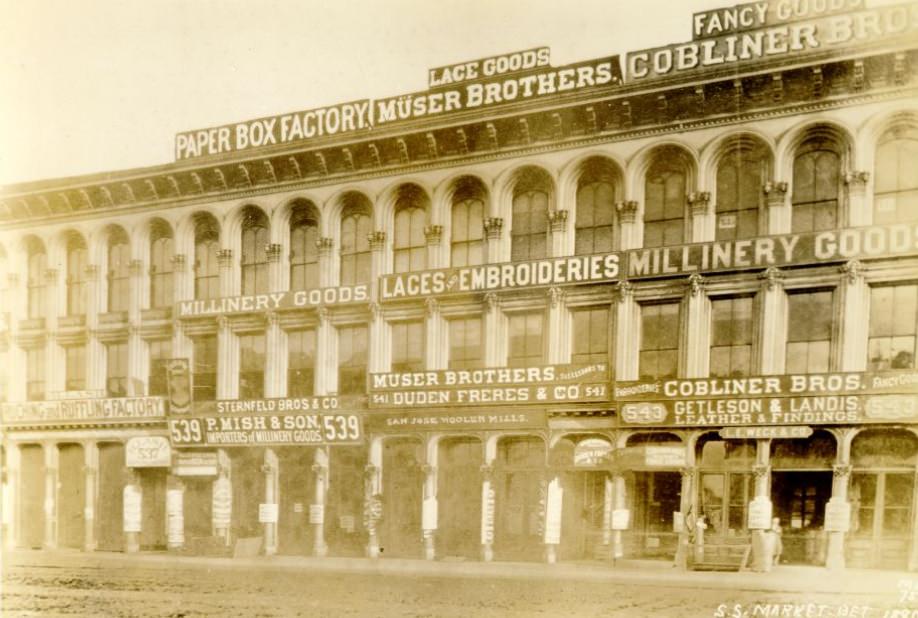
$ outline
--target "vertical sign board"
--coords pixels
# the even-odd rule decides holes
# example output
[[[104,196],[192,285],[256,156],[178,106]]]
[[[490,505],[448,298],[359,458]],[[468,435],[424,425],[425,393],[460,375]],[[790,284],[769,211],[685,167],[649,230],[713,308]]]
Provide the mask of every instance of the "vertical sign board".
[[[123,494],[123,531],[127,533],[138,533],[141,531],[142,509],[142,494],[139,487],[133,484],[129,484],[124,487]]]
[[[184,490],[180,488],[169,488],[166,492],[167,534],[167,541],[170,547],[178,547],[184,544],[183,492]]]
[[[309,524],[324,524],[324,518],[325,508],[323,504],[310,504],[309,509]]]
[[[437,529],[438,521],[438,503],[436,497],[429,497],[424,499],[423,503],[422,518],[422,529],[425,531],[433,531]]]
[[[563,489],[560,484],[560,479],[554,478],[548,486],[546,505],[546,514],[544,538],[544,544],[555,545],[560,544],[561,532]]]
[[[481,544],[492,544],[494,539],[495,509],[495,492],[492,486],[492,481],[487,479],[482,482],[482,510],[481,533]]]
[[[824,529],[829,532],[847,532],[850,530],[851,506],[850,502],[832,498],[826,503]]]
[[[189,359],[184,358],[166,360],[167,387],[170,406],[169,414],[189,414],[191,410],[192,396],[192,386]]]
[[[626,509],[616,509],[612,511],[612,530],[626,530],[629,528],[630,520],[630,510]]]
[[[229,527],[231,521],[232,503],[232,488],[229,479],[221,477],[214,481],[212,498],[213,520],[215,527],[220,528],[225,528]]]

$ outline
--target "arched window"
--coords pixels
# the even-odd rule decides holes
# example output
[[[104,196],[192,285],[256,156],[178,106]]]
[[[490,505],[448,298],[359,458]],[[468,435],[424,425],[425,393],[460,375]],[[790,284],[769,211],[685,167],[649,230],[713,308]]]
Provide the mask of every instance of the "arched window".
[[[305,290],[319,287],[318,242],[318,221],[312,208],[297,206],[292,213],[290,225],[290,290]]]
[[[127,311],[129,302],[130,262],[130,250],[128,238],[124,231],[120,228],[115,228],[109,233],[107,258],[108,278],[108,312]]]
[[[614,189],[612,172],[600,161],[590,160],[586,165],[578,181],[576,202],[575,239],[575,254],[579,255],[612,252],[614,244]]]
[[[828,140],[818,138],[808,140],[802,144],[795,157],[793,169],[792,232],[796,233],[826,230],[835,228],[837,224],[839,202],[841,158],[836,144]]]
[[[395,221],[393,245],[394,256],[394,273],[421,270],[426,269],[426,240],[424,231],[426,220],[426,198],[421,190],[413,185],[407,185],[399,188],[395,208]]]
[[[547,242],[549,199],[552,184],[545,173],[539,170],[527,169],[520,174],[513,191],[511,233],[511,257],[513,261],[543,258],[547,256]]]
[[[150,257],[150,307],[167,307],[173,302],[173,266],[172,261],[174,250],[174,243],[170,228],[163,224],[156,224],[153,228],[151,236]]]
[[[452,199],[451,216],[451,258],[450,265],[454,267],[477,265],[484,262],[483,221],[485,210],[484,191],[479,182],[468,179],[464,179],[459,182]]]
[[[268,217],[260,210],[255,208],[248,208],[243,215],[241,246],[241,263],[242,295],[248,295],[266,293],[268,289],[268,266],[266,249],[269,239]]]
[[[195,299],[202,299],[218,298],[219,294],[219,268],[217,255],[220,248],[219,243],[219,233],[215,220],[208,216],[201,216],[196,223],[195,230],[195,262],[194,266],[195,280]]]
[[[350,196],[342,213],[340,232],[340,285],[352,285],[369,282],[371,271],[371,254],[369,240],[369,235],[372,231],[369,205],[365,199],[358,196]]]
[[[82,237],[76,234],[72,234],[67,239],[66,277],[67,301],[66,309],[68,315],[74,316],[85,314],[86,310],[85,270],[87,265],[87,247]]]
[[[918,220],[918,146],[918,130],[904,130],[900,128],[887,132],[880,141],[876,155],[874,191],[875,191],[873,224],[885,224]]]
[[[721,157],[717,169],[716,188],[716,240],[729,240],[754,237],[758,235],[759,225],[759,215],[763,199],[763,188],[768,172],[768,158],[765,149],[759,146],[740,144],[733,147]]]
[[[45,273],[47,266],[47,255],[44,247],[41,242],[32,238],[27,248],[28,264],[27,298],[28,310],[28,318],[33,319],[45,317],[46,299]]]
[[[647,172],[645,181],[644,230],[644,247],[652,247],[678,245],[685,242],[685,215],[690,165],[685,155],[676,148],[665,148],[656,155]]]

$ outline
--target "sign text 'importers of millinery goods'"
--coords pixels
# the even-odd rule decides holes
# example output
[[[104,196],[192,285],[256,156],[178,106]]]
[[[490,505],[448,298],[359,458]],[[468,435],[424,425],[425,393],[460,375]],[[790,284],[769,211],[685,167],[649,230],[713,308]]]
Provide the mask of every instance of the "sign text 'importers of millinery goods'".
[[[286,414],[258,414],[201,416],[169,419],[169,432],[173,446],[186,447],[304,445],[361,444],[364,436],[361,420],[358,414],[352,412],[326,413],[300,413]]]
[[[581,256],[569,256],[508,263],[488,264],[386,275],[381,278],[379,296],[382,301],[409,298],[556,286],[615,282],[624,279],[639,279],[724,271],[733,271],[914,254],[918,253],[918,224],[898,224],[894,225],[848,228],[814,233],[786,234],[738,240],[717,241]]]
[[[445,406],[519,405],[561,402],[603,402],[609,399],[608,366],[605,362],[591,365],[566,365],[509,368],[494,368],[370,374],[369,395],[369,407],[375,408]]]

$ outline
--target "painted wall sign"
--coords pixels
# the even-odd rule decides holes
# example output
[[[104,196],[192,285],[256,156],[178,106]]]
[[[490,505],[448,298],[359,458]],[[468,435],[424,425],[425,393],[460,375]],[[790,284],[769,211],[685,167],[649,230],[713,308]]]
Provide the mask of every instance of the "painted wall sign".
[[[218,456],[216,452],[194,452],[183,451],[179,452],[175,452],[172,469],[172,473],[177,476],[216,476],[218,471]]]
[[[644,464],[649,467],[684,467],[686,464],[686,452],[684,446],[645,445],[644,447]]]
[[[276,523],[278,520],[278,505],[275,503],[260,503],[258,510],[258,519],[259,523]]]
[[[727,378],[677,379],[645,381],[617,382],[614,387],[614,396],[617,401],[663,400],[670,399],[753,398],[765,396],[775,397],[805,395],[911,393],[918,394],[918,370],[897,370],[881,372],[841,372],[822,374],[797,374]]]
[[[707,400],[676,400],[624,403],[619,406],[620,418],[624,425],[700,426],[805,425],[918,422],[918,394],[898,394],[894,395],[837,395],[792,397],[726,398]]]
[[[180,318],[188,318],[215,315],[223,315],[259,311],[267,311],[285,309],[343,305],[368,302],[370,298],[369,286],[365,284],[350,286],[318,288],[308,290],[301,290],[199,300],[189,300],[176,303],[173,314]]]
[[[2,404],[2,418],[4,423],[18,423],[39,422],[49,423],[92,420],[99,421],[108,421],[164,418],[165,414],[164,398],[158,397],[126,397],[99,399],[77,400],[38,401],[7,403]]]
[[[737,32],[741,32],[779,24],[857,10],[864,8],[864,0],[833,0],[811,1],[789,0],[770,0],[744,3],[693,14],[692,24],[693,36],[695,40]]]
[[[609,399],[608,366],[605,362],[591,365],[565,365],[518,368],[491,368],[468,370],[451,370],[405,373],[382,373],[370,375],[368,406],[372,408],[403,407],[471,406],[482,404],[533,404],[564,401],[583,402],[588,401],[601,402]]]
[[[614,85],[621,83],[621,70],[618,55],[588,60],[560,67],[538,66],[523,73],[511,73],[518,57],[511,53],[502,60],[500,56],[494,58],[492,74],[446,87],[443,71],[437,73],[438,89],[373,100],[366,99],[315,109],[268,117],[227,125],[177,133],[175,141],[175,159],[179,160],[244,151],[261,147],[300,143],[319,137],[363,132],[383,125],[472,109],[483,109],[526,100]],[[520,69],[531,62],[524,51],[518,56]],[[451,78],[465,72],[455,69],[448,74]],[[536,50],[536,64],[542,62]]]
[[[223,400],[201,401],[193,403],[193,410],[196,415],[218,415],[282,413],[347,411],[365,408],[366,402],[364,396],[310,396],[293,398],[272,398],[237,400]]]
[[[629,82],[660,77],[712,67],[738,67],[766,59],[837,49],[842,46],[885,39],[901,38],[906,41],[918,28],[918,8],[913,4],[901,4],[874,8],[845,14],[832,15],[806,21],[786,24],[733,33],[708,39],[627,53],[626,61],[626,78]]]
[[[540,47],[446,66],[431,68],[428,73],[428,84],[431,89],[447,85],[451,85],[483,78],[531,70],[550,65],[550,47]]]
[[[523,262],[491,264],[386,275],[381,278],[379,296],[381,301],[419,297],[475,293],[501,290],[615,282],[624,279],[642,279],[698,273],[751,270],[794,265],[801,265],[914,254],[918,253],[918,223],[850,228],[813,233],[776,235],[737,240],[716,241],[585,256],[571,256]]]
[[[777,439],[800,438],[807,438],[811,436],[813,432],[812,427],[802,426],[754,426],[750,427],[727,427],[719,431],[720,438],[729,439]]]
[[[169,467],[172,461],[170,444],[168,438],[161,436],[131,437],[125,445],[126,467],[132,468],[143,467]]]
[[[360,416],[354,413],[325,414],[311,413],[291,413],[287,414],[233,415],[179,418],[169,420],[170,438],[174,446],[186,447],[191,446],[255,446],[307,444],[314,445],[345,444],[360,444],[364,438]]]
[[[513,429],[538,429],[547,427],[547,416],[544,410],[515,410],[505,413],[483,412],[478,410],[449,413],[441,411],[423,411],[419,410],[396,413],[379,413],[367,415],[365,419],[368,431],[379,432],[400,433],[405,431],[484,430]]]

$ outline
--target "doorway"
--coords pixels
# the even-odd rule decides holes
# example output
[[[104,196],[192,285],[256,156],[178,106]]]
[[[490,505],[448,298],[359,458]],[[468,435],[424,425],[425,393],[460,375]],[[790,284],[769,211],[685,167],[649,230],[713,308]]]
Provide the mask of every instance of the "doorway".
[[[423,545],[422,541],[421,520],[424,476],[423,467],[423,446],[421,440],[394,438],[385,440],[383,445],[382,490],[383,514],[379,525],[380,539],[380,551],[383,556],[391,556],[417,558],[422,556]]]
[[[138,475],[142,493],[142,518],[140,538],[140,547],[144,550],[161,550],[166,548],[166,541],[165,501],[167,472],[166,468],[143,468],[138,471]]]
[[[44,512],[45,490],[46,486],[45,479],[46,471],[44,463],[44,454],[42,445],[20,445],[20,470],[19,495],[20,499],[19,516],[20,529],[19,536],[19,544],[25,548],[38,549],[42,547],[44,539],[45,516]]]
[[[497,559],[514,560],[541,560],[544,547],[540,533],[543,506],[541,499],[545,467],[545,445],[542,439],[534,437],[512,437],[502,439],[499,443],[494,477],[495,505],[495,524],[494,549]]]
[[[603,539],[603,522],[607,473],[603,471],[568,471],[562,477],[562,486],[564,490],[562,505],[562,529],[559,559],[565,560],[602,559]]]
[[[452,438],[441,440],[438,450],[438,522],[437,541],[438,553],[442,556],[455,556],[475,559],[480,555],[481,499],[481,469],[483,454],[480,440],[472,438]]]
[[[98,445],[99,451],[99,464],[98,493],[95,522],[97,545],[98,549],[104,551],[121,551],[124,547],[124,537],[122,521],[123,515],[123,492],[126,476],[124,444],[118,443],[102,443]],[[144,494],[143,502],[148,501]]]
[[[59,444],[58,491],[57,499],[58,503],[58,545],[65,548],[82,549],[85,537],[84,514],[86,505],[85,494],[85,479],[83,471],[85,467],[84,448],[79,444],[65,444]]]
[[[783,552],[781,558],[781,563],[794,564],[819,565],[825,564],[826,536],[823,531],[825,507],[832,495],[832,472],[822,471],[783,471],[773,472],[771,497],[773,506],[773,517],[778,518],[782,527]]]
[[[312,470],[314,459],[314,449],[298,447],[279,447],[275,449],[278,459],[278,511],[278,554],[312,555],[314,547],[314,526],[309,523],[309,508],[315,497],[315,474]]]

